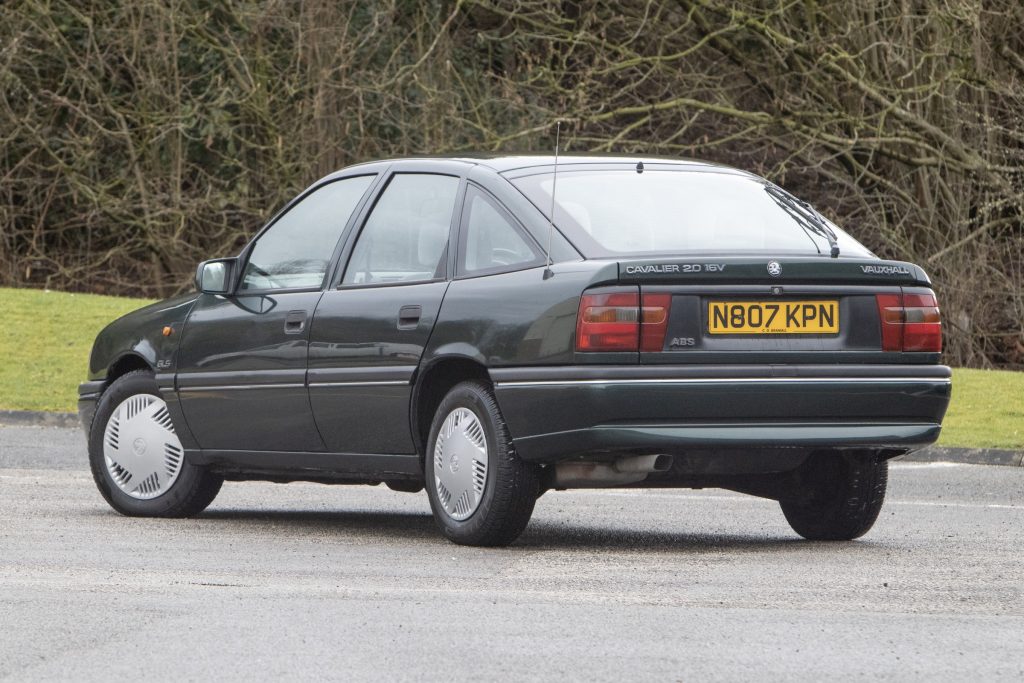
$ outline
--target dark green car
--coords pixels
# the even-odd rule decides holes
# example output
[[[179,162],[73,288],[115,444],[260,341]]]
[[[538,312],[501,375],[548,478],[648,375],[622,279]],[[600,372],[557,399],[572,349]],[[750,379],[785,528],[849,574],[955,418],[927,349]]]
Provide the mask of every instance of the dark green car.
[[[923,269],[908,263],[880,260],[805,203],[760,177],[730,168],[697,162],[573,157],[506,157],[385,161],[353,166],[320,180],[281,210],[237,257],[204,262],[196,273],[198,292],[155,304],[116,320],[97,337],[79,403],[96,484],[113,508],[131,516],[195,515],[211,503],[225,479],[380,484],[411,493],[426,488],[437,523],[448,538],[467,545],[510,544],[526,527],[538,496],[547,491],[583,487],[718,487],[775,499],[796,532],[809,539],[852,539],[868,531],[878,514],[885,494],[888,460],[936,441],[950,395],[950,369],[940,364],[941,328],[936,300]]]

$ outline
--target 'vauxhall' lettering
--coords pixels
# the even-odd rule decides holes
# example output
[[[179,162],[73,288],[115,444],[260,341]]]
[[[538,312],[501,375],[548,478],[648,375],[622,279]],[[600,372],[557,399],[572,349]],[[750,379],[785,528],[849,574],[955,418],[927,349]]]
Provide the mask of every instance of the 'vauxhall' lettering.
[[[898,266],[884,265],[880,266],[874,265],[862,265],[861,267],[864,273],[877,274],[899,274],[908,275],[912,273],[906,266]]]

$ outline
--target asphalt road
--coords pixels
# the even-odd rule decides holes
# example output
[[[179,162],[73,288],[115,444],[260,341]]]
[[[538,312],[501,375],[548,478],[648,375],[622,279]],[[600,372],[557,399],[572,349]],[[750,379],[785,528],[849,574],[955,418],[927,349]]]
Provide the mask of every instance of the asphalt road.
[[[836,544],[807,543],[793,536],[775,503],[719,491],[552,492],[541,499],[529,529],[515,546],[499,550],[461,548],[438,537],[424,497],[377,488],[255,483],[227,484],[211,508],[196,520],[126,519],[109,510],[92,485],[79,432],[63,429],[0,426],[0,678],[9,680],[248,679],[448,680],[541,679],[599,680],[798,679],[852,678],[1022,680],[1024,671],[1024,468],[904,463],[891,470],[889,500],[875,529],[861,541]]]

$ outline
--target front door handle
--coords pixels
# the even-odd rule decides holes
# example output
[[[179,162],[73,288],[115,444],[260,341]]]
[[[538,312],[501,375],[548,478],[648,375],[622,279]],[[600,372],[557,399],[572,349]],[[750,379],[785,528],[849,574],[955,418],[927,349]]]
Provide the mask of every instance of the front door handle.
[[[296,310],[287,312],[285,319],[284,330],[286,334],[300,334],[304,329],[306,318],[306,312],[302,310]]]
[[[417,328],[422,314],[422,307],[419,305],[407,305],[400,308],[397,326],[399,330],[407,330]]]

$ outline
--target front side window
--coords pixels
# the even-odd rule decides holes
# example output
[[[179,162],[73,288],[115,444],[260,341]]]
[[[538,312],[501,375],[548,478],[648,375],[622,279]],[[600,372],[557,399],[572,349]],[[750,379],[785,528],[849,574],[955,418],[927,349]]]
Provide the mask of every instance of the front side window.
[[[450,227],[460,180],[452,176],[407,173],[394,175],[369,216],[358,238],[343,279],[343,284],[380,284],[428,281],[445,277]]]
[[[256,241],[243,274],[241,289],[246,290],[313,288],[321,286],[337,243],[348,220],[375,176],[359,176],[331,182],[313,191],[281,217]]]
[[[460,272],[467,274],[474,274],[513,269],[517,266],[525,266],[538,260],[538,256],[527,239],[506,212],[482,191],[471,187],[467,193],[460,248]]]
[[[556,192],[554,223],[591,256],[650,255],[697,253],[829,254],[827,239],[806,229],[799,217],[774,195],[766,181],[751,176],[710,172],[648,170],[642,174],[631,170],[560,171],[556,186],[550,172],[514,179],[512,183],[546,214],[550,210],[552,189]],[[871,253],[843,231],[830,224],[844,256],[869,257]]]

